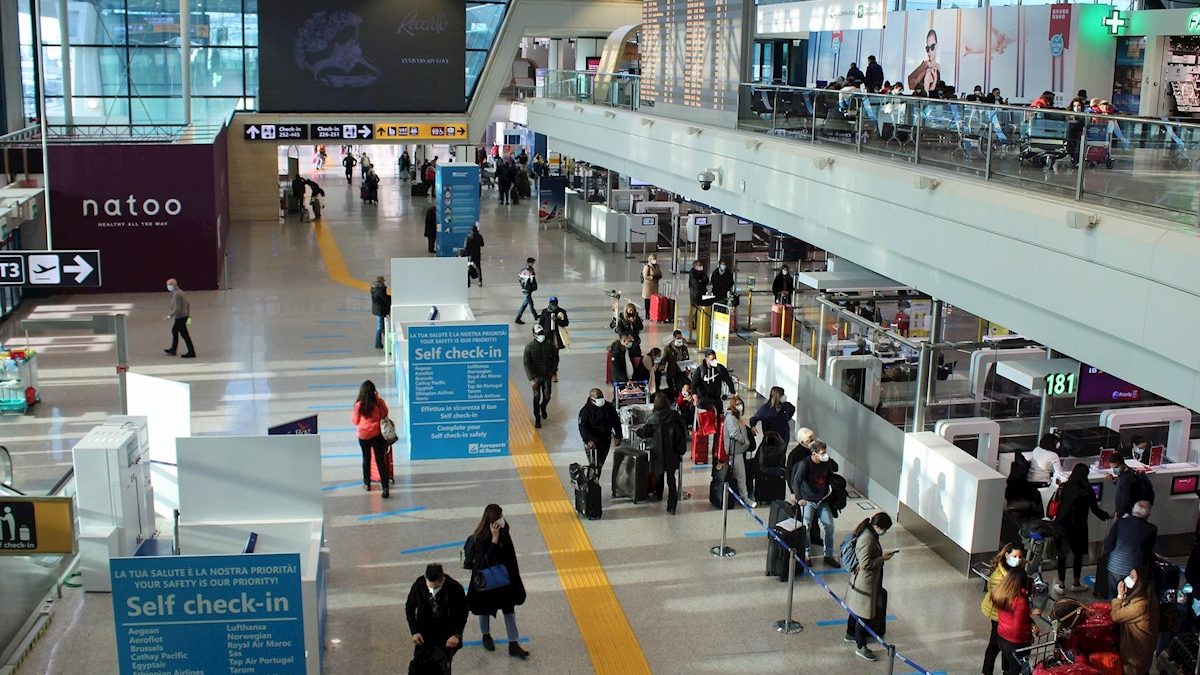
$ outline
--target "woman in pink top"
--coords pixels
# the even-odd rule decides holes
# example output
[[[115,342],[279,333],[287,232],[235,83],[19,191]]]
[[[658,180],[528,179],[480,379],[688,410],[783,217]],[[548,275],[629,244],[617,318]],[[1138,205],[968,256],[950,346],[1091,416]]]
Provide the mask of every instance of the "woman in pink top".
[[[362,464],[364,489],[369,492],[371,488],[371,475],[370,470],[371,454],[373,450],[376,465],[379,469],[382,486],[383,498],[389,498],[390,494],[386,459],[388,444],[383,437],[380,426],[381,421],[389,416],[389,410],[383,399],[379,397],[374,383],[370,380],[365,380],[360,387],[358,397],[354,405],[351,419],[357,430],[357,435],[362,453]]]

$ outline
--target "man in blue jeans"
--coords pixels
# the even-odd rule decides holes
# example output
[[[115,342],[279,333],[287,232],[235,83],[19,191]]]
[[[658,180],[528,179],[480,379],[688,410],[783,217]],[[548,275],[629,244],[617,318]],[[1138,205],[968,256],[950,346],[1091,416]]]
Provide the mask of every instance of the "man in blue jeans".
[[[520,271],[518,278],[523,298],[522,303],[519,308],[515,320],[515,324],[524,324],[522,317],[526,308],[529,308],[531,316],[535,322],[538,318],[538,312],[534,306],[532,298],[532,293],[538,289],[534,266],[536,262],[535,258],[527,258],[527,266]]]
[[[390,299],[384,277],[379,275],[370,290],[372,312],[376,320],[376,327],[374,347],[379,350],[384,348],[383,339],[386,318],[390,313]]]
[[[797,463],[793,468],[790,484],[797,505],[802,507],[802,521],[810,527],[816,527],[816,520],[819,519],[823,532],[824,563],[829,567],[838,568],[840,564],[835,554],[834,533],[834,516],[828,498],[832,495],[829,483],[829,475],[838,471],[838,463],[828,456],[826,444],[820,441],[813,441],[810,455]],[[811,565],[811,539],[805,536],[804,543],[805,563]]]

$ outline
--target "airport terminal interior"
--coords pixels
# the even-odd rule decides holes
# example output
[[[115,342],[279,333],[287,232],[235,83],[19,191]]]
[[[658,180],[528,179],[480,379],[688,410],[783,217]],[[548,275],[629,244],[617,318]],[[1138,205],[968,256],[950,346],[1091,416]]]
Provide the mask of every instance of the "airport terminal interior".
[[[1200,331],[1200,11],[1171,2],[1124,5],[909,1],[381,0],[0,0],[0,93],[6,185],[0,189],[0,673],[442,673],[463,672],[1144,675],[1200,672],[1200,365],[1188,336]],[[369,380],[389,411],[358,415]],[[603,453],[589,452],[584,436],[600,418]]]

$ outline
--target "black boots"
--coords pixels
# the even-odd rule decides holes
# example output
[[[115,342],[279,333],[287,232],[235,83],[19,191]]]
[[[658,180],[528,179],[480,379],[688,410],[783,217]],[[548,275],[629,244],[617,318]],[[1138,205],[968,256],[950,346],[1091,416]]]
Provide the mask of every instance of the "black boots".
[[[518,642],[509,642],[509,655],[524,660],[529,656],[529,652],[523,649]]]
[[[483,634],[482,639],[482,646],[488,651],[495,651],[495,644],[490,634]]]

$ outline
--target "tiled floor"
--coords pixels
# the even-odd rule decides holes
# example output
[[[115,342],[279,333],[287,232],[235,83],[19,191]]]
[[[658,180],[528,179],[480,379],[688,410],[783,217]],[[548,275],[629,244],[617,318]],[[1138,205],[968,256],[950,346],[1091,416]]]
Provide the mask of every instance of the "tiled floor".
[[[529,598],[517,615],[532,656],[526,663],[470,645],[455,658],[456,671],[584,673],[594,670],[578,628],[588,612],[573,614],[511,458],[397,463],[397,488],[389,502],[358,487],[359,459],[348,413],[358,382],[372,377],[395,402],[394,381],[371,346],[373,326],[366,294],[328,280],[310,224],[288,223],[232,228],[230,290],[192,294],[197,360],[185,362],[162,354],[169,328],[161,318],[168,294],[64,297],[26,307],[31,316],[120,311],[129,313],[133,370],[191,383],[196,434],[247,434],[316,411],[322,428],[328,541],[333,553],[326,673],[404,673],[410,651],[402,606],[408,587],[429,560],[458,571],[458,548],[488,502],[502,503],[516,539]],[[810,578],[797,582],[795,615],[806,627],[800,635],[782,636],[772,626],[786,611],[786,586],[763,576],[766,541],[749,515],[737,510],[729,515],[729,536],[739,555],[721,561],[708,553],[720,537],[721,517],[706,501],[708,470],[688,465],[683,475],[693,498],[672,518],[658,505],[612,504],[605,489],[605,518],[583,524],[639,643],[620,646],[631,653],[641,650],[655,673],[797,672],[830,675],[886,671],[886,664],[861,662],[841,640],[844,613]],[[637,296],[639,262],[596,250],[565,230],[538,227],[534,202],[502,207],[485,192],[483,221],[485,286],[469,291],[479,320],[510,323],[519,298],[515,275],[527,254],[539,258],[540,304],[553,293],[571,313],[574,347],[565,354],[548,423],[539,434],[564,485],[569,463],[582,459],[574,420],[588,389],[601,383],[610,304],[603,290],[616,287]],[[71,444],[116,407],[111,342],[79,336],[34,339],[41,352],[43,402],[32,416],[0,418],[0,438],[14,452],[18,485],[45,487],[69,465]],[[888,538],[902,551],[886,568],[893,616],[887,633],[903,654],[932,671],[977,673],[988,625],[979,613],[980,583],[963,578],[897,526]],[[330,199],[324,215],[353,276],[365,280],[386,272],[390,256],[425,256],[421,217],[426,203],[385,177],[379,207],[366,206],[332,169],[323,178]],[[60,602],[51,628],[21,671],[28,673],[114,673],[115,655],[109,597],[74,591]],[[838,524],[842,533],[872,507],[851,505]],[[666,327],[650,326],[645,342],[661,344],[670,332]],[[846,574],[820,576],[838,594],[844,591]],[[527,335],[513,326],[512,345],[518,355]],[[479,627],[472,620],[465,639],[478,641]],[[514,359],[512,377],[521,382],[521,365]],[[913,672],[907,664],[897,663],[895,673]],[[385,515],[414,505],[424,510]]]

